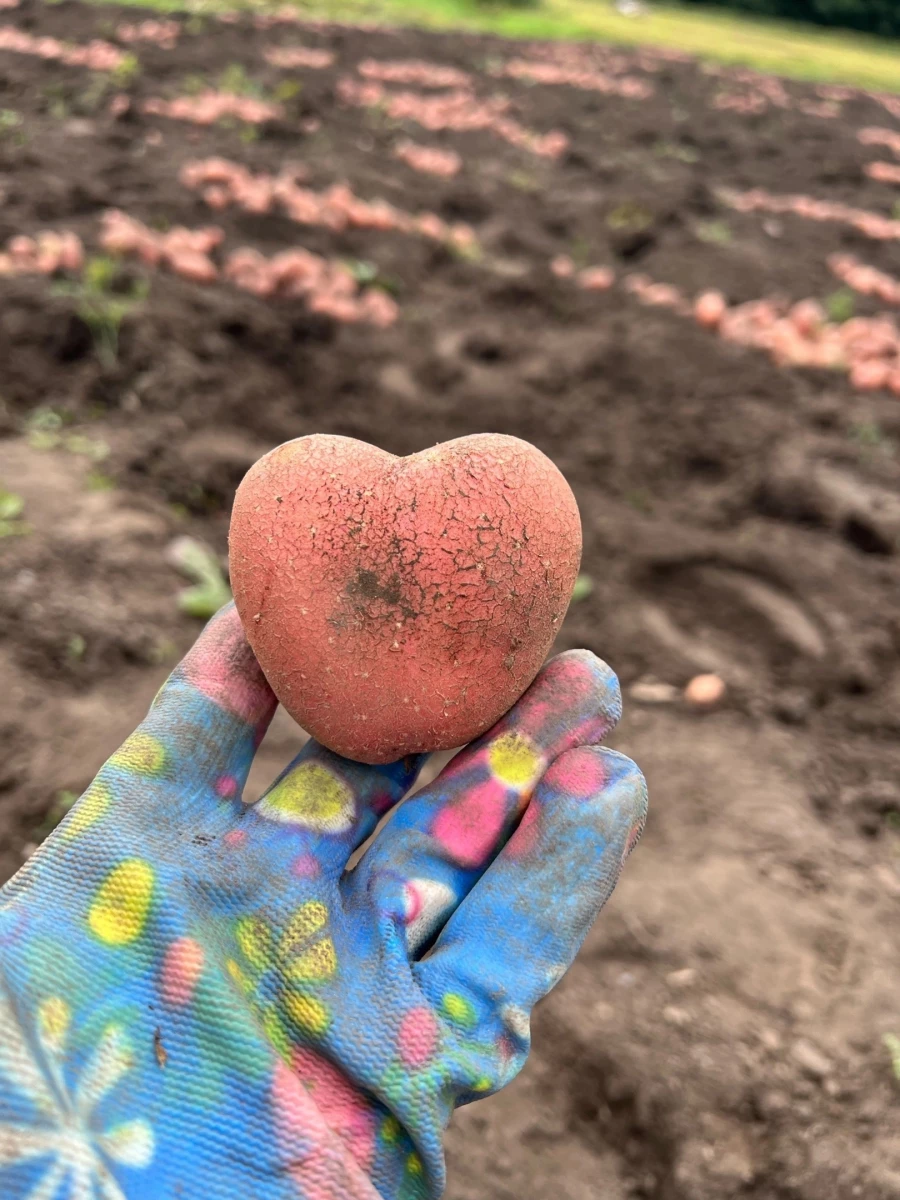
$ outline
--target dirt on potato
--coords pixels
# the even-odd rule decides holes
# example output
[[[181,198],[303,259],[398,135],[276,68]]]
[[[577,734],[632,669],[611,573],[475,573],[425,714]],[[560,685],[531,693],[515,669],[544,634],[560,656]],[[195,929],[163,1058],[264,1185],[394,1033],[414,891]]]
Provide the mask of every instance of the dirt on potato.
[[[730,1200],[896,1200],[900,1195],[900,1087],[884,1035],[899,1035],[900,795],[900,397],[853,386],[846,370],[798,367],[704,329],[675,304],[652,306],[626,280],[638,272],[689,297],[718,288],[732,305],[761,298],[822,301],[830,321],[875,317],[887,303],[841,286],[828,260],[839,252],[900,278],[900,241],[867,235],[851,221],[736,209],[728,196],[762,187],[899,219],[897,186],[871,163],[898,161],[900,107],[891,99],[770,81],[655,54],[505,42],[489,38],[178,16],[161,45],[123,32],[152,13],[27,1],[0,14],[0,256],[18,237],[68,230],[84,244],[85,266],[39,274],[0,258],[0,871],[7,878],[46,831],[61,794],[78,793],[137,720],[200,624],[179,612],[171,543],[187,534],[223,556],[231,497],[245,470],[273,444],[314,431],[350,435],[400,455],[484,429],[527,438],[557,462],[579,499],[592,592],[571,607],[558,647],[587,646],[612,663],[622,680],[627,712],[613,744],[639,760],[650,782],[651,816],[642,845],[570,974],[535,1015],[530,1065],[506,1092],[458,1113],[448,1139],[451,1200]],[[160,240],[178,228],[218,227],[210,281],[103,246],[104,212],[121,209]],[[283,184],[265,200],[242,203],[187,186],[189,164],[214,157]],[[206,125],[162,115],[161,103],[217,91],[280,107],[261,123],[231,114]],[[296,751],[302,733],[280,713],[253,772],[256,795]],[[343,306],[307,285],[266,285],[272,258],[301,248],[303,270],[344,287]],[[686,681],[706,671],[726,680],[725,702],[701,716],[678,699]],[[98,71],[70,51],[95,38],[118,50]],[[409,142],[434,151],[428,173],[410,166]],[[607,267],[615,279],[587,289],[578,272]],[[61,39],[53,58],[32,51],[42,37]]]

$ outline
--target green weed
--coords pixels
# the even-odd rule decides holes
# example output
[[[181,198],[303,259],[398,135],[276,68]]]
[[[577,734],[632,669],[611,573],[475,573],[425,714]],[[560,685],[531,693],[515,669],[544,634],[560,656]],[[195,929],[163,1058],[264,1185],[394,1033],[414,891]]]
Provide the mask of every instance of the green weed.
[[[581,268],[588,266],[590,264],[592,256],[592,247],[589,241],[583,237],[575,237],[570,246],[569,255],[576,267]]]
[[[118,359],[120,327],[124,319],[136,305],[146,299],[150,287],[146,280],[140,279],[122,283],[120,276],[120,266],[117,260],[103,256],[97,256],[86,261],[81,281],[57,284],[56,292],[74,297],[76,304],[76,312],[91,331],[96,353],[102,365],[112,367]]]
[[[193,586],[182,590],[178,597],[178,605],[181,611],[190,616],[206,620],[213,616],[222,606],[230,601],[232,597],[230,589],[225,579],[217,556],[203,544],[190,537],[180,537],[173,543],[169,555],[171,563],[193,582]]]
[[[697,222],[694,228],[694,232],[699,240],[707,244],[722,246],[729,245],[733,239],[733,234],[727,222],[719,219]]]
[[[379,270],[377,264],[364,260],[350,260],[344,263],[344,264],[357,283],[361,285],[373,284],[378,277]]]
[[[96,74],[91,77],[86,87],[76,98],[72,106],[75,111],[86,114],[96,114],[104,105],[110,96],[116,89],[110,75]]]
[[[64,121],[70,116],[70,100],[67,90],[63,84],[58,82],[53,82],[44,87],[41,92],[47,114],[55,121]]]
[[[184,95],[196,96],[209,89],[211,85],[207,79],[201,75],[192,73],[186,76],[182,82],[180,90]]]
[[[127,88],[140,75],[141,67],[138,58],[132,53],[126,53],[118,64],[110,73],[110,77],[117,87],[121,89]]]
[[[831,322],[842,324],[854,317],[856,309],[856,294],[849,288],[844,287],[838,289],[825,298],[824,305],[826,314]]]
[[[884,431],[878,422],[872,420],[858,422],[851,426],[849,433],[852,440],[865,450],[887,452],[893,450],[893,441]]]
[[[87,458],[97,464],[109,456],[109,446],[102,440],[83,433],[67,431],[66,426],[71,424],[74,419],[70,413],[48,407],[35,410],[25,422],[25,427],[28,443],[34,450],[45,451],[61,449],[73,454]]]
[[[477,240],[469,244],[461,244],[449,239],[445,244],[450,253],[457,258],[470,263],[482,263],[485,259],[485,253],[483,248]]]
[[[21,517],[25,507],[23,498],[19,495],[0,487],[0,538],[16,536],[21,536],[30,532],[30,527]]]
[[[86,639],[81,634],[75,633],[69,637],[66,647],[66,658],[74,662],[80,661],[84,657],[87,647]]]
[[[24,424],[24,429],[29,445],[35,450],[55,449],[58,445],[65,425],[71,424],[73,417],[68,412],[42,406],[30,413]]]
[[[673,159],[688,164],[696,164],[700,159],[700,154],[696,149],[683,143],[661,140],[654,145],[654,152],[660,157]]]
[[[163,638],[156,642],[147,652],[146,657],[148,662],[158,666],[173,662],[178,658],[178,649],[175,643],[169,639]]]
[[[295,99],[302,94],[302,84],[296,80],[286,79],[279,83],[274,91],[274,95],[277,100],[282,103],[287,103]]]
[[[638,203],[631,201],[624,201],[611,210],[607,216],[606,221],[607,227],[614,232],[625,233],[640,233],[650,228],[654,222],[653,214]]]
[[[858,423],[851,428],[851,435],[860,445],[875,446],[883,444],[885,435],[877,422],[872,421]]]
[[[541,7],[543,0],[472,0],[477,8],[499,10],[506,8],[517,10],[533,10]]]
[[[241,63],[231,63],[219,75],[217,83],[218,90],[232,94],[259,97],[262,91],[260,85],[253,80]]]
[[[79,433],[72,433],[63,439],[62,448],[75,455],[83,456],[94,462],[103,462],[109,455],[109,445],[101,439],[92,437],[88,435]]]
[[[587,574],[579,574],[576,580],[571,597],[571,603],[577,603],[582,601],[592,594],[594,587],[594,582],[591,576]]]
[[[890,1033],[885,1033],[882,1039],[890,1057],[892,1071],[896,1081],[900,1086],[900,1037]]]
[[[527,194],[532,194],[540,190],[541,184],[533,175],[524,170],[517,169],[510,172],[507,176],[507,180],[510,185]]]
[[[17,111],[10,109],[0,109],[0,142],[4,142],[13,147],[20,148],[26,145],[28,141],[28,136],[24,126],[24,121],[21,115]]]
[[[402,282],[395,277],[383,275],[376,263],[366,260],[345,260],[343,264],[359,285],[380,290],[395,296],[400,294],[402,290]]]
[[[112,490],[115,486],[115,480],[101,471],[95,470],[91,470],[86,477],[86,485],[88,490],[94,492],[102,492]]]

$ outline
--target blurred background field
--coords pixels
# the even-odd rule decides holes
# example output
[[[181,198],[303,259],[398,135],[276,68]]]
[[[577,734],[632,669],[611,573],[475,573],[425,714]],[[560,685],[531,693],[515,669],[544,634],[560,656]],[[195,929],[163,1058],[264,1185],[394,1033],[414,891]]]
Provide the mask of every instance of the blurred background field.
[[[802,79],[839,82],[900,92],[898,65],[900,45],[893,39],[868,35],[856,29],[836,28],[691,5],[647,5],[634,0],[635,15],[630,15],[612,0],[525,0],[511,4],[496,0],[306,0],[295,7],[308,17],[414,26],[440,30],[465,29],[515,38],[604,41],[624,45],[656,45]],[[225,0],[200,0],[191,11],[242,8]],[[176,0],[153,0],[136,6],[169,11],[185,7]]]
[[[448,1138],[451,1200],[731,1200],[896,1200],[900,1193],[897,916],[900,903],[900,328],[900,54],[891,40],[688,5],[627,16],[609,3],[557,0],[523,7],[389,0],[286,9],[196,5],[189,11],[0,0],[0,874],[10,876],[143,714],[159,684],[227,593],[226,532],[233,489],[255,458],[282,440],[319,430],[359,437],[402,455],[471,431],[496,430],[530,439],[556,461],[576,490],[586,531],[583,574],[558,645],[592,648],[620,673],[627,712],[614,741],[646,770],[652,809],[645,839],[571,973],[535,1015],[533,1058],[512,1088],[457,1115]],[[301,733],[279,713],[253,774],[251,799],[295,753]],[[690,704],[683,689],[701,673],[721,679],[725,698],[707,708]]]

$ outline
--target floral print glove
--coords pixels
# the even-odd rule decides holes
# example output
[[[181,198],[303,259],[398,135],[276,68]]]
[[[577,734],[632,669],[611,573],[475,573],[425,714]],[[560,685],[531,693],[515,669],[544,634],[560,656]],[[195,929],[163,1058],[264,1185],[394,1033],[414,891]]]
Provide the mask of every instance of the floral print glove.
[[[437,1197],[445,1185],[441,1136],[455,1106],[489,1095],[515,1077],[529,1050],[529,1011],[567,969],[642,829],[647,801],[642,776],[630,760],[596,745],[620,713],[617,679],[588,652],[569,652],[552,660],[509,714],[397,811],[351,871],[347,860],[414,783],[420,760],[374,768],[343,760],[312,741],[256,805],[240,799],[250,764],[276,705],[230,605],[215,618],[160,692],[143,724],[108,761],[64,822],[0,895],[0,1193],[7,1200],[368,1200]]]

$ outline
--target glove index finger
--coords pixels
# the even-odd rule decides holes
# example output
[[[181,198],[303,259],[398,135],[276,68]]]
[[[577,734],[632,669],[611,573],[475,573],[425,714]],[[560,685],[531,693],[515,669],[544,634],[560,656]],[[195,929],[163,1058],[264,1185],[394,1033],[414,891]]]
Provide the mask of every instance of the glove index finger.
[[[274,713],[277,701],[248,643],[235,606],[232,602],[219,611],[208,623],[193,646],[162,688],[154,703],[154,707],[165,706],[169,693],[177,693],[179,706],[186,702],[182,688],[192,688],[205,699],[259,731],[260,740]]]
[[[243,788],[254,754],[275,712],[278,703],[247,641],[236,609],[232,602],[216,614],[159,691],[145,720],[111,760],[111,764],[126,767],[154,757],[168,766],[158,774],[180,784],[213,785],[223,798],[236,798]]]

